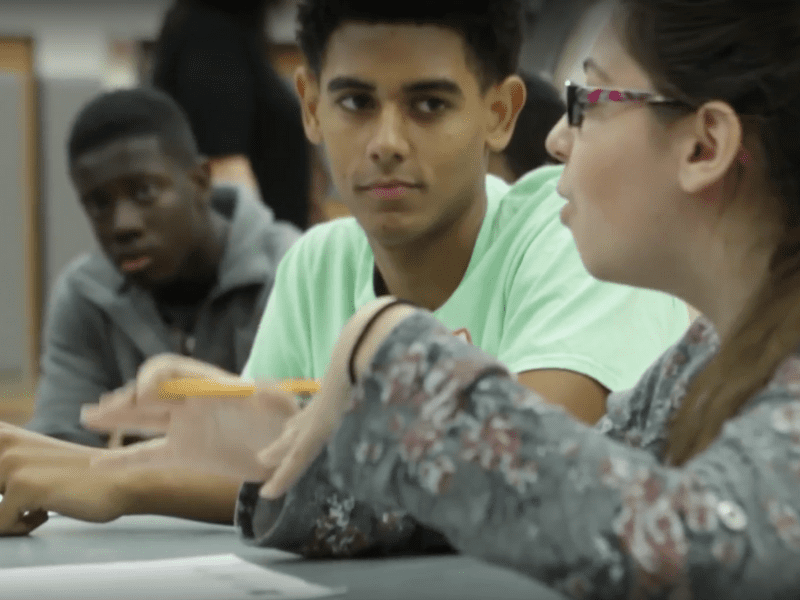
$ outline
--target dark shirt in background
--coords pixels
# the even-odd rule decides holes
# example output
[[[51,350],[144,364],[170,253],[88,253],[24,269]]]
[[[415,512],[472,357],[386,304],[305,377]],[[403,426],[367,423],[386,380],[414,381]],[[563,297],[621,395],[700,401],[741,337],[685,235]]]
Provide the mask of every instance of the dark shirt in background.
[[[289,221],[304,230],[308,225],[310,182],[310,153],[302,125],[299,103],[292,91],[268,61],[266,51],[263,15],[244,11],[237,14],[210,3],[178,3],[168,13],[155,50],[152,85],[169,93],[187,113],[202,153],[211,158],[233,155],[247,155],[265,203],[272,208],[276,219]]]

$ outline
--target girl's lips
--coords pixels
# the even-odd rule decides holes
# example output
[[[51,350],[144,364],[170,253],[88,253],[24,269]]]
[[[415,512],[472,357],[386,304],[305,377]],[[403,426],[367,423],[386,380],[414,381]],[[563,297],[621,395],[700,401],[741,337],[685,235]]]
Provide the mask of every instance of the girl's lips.
[[[120,262],[120,269],[126,273],[132,273],[140,271],[150,265],[152,261],[152,256],[143,256],[133,259],[127,259]]]
[[[574,209],[571,202],[568,201],[560,210],[560,219],[563,225],[568,225],[568,221],[571,214]]]

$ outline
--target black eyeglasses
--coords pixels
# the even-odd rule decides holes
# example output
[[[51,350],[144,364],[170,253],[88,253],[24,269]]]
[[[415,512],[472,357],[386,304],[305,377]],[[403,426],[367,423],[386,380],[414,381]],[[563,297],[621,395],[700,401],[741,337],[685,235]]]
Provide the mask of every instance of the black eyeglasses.
[[[653,105],[671,105],[694,110],[694,108],[686,102],[666,97],[655,93],[627,90],[614,90],[581,86],[568,81],[565,84],[568,122],[570,126],[578,127],[583,123],[584,111],[588,105],[600,102],[636,102]]]

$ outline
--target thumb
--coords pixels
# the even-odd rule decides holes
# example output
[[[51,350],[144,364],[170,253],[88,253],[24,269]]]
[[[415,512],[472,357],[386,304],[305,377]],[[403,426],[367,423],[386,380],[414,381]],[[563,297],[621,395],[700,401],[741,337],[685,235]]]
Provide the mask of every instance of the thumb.
[[[299,413],[300,409],[295,398],[292,394],[282,391],[262,387],[257,389],[251,400],[254,405],[263,410],[269,410],[287,419]]]
[[[48,512],[39,508],[29,509],[27,497],[18,488],[14,490],[7,490],[0,503],[0,536],[19,536],[26,535],[48,520]]]
[[[89,428],[103,430],[114,428],[116,424],[114,420],[121,411],[121,407],[108,404],[102,405],[93,404],[91,405],[82,405],[80,412],[80,420],[83,425]]]
[[[103,404],[99,405],[86,405],[81,408],[81,423],[89,429],[101,431],[109,431],[124,428],[130,428],[138,430],[151,430],[159,432],[165,432],[170,422],[170,405],[158,406],[136,407],[124,404]]]
[[[120,449],[110,450],[100,453],[90,459],[90,468],[107,469],[122,469],[167,466],[172,463],[174,454],[167,438],[160,438],[155,440],[135,444]]]
[[[84,404],[81,408],[81,421],[86,424],[92,423],[108,414],[115,414],[124,408],[129,409],[135,405],[135,381],[131,381],[122,387],[101,395],[97,404]]]

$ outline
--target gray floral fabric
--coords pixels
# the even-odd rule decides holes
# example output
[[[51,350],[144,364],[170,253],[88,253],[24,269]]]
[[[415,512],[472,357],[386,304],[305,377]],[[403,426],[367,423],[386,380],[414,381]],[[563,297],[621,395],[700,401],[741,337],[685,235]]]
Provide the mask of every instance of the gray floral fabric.
[[[312,556],[351,556],[373,552],[389,553],[447,547],[521,571],[574,598],[674,598],[779,599],[800,597],[800,355],[788,356],[771,381],[736,418],[730,420],[712,445],[680,469],[664,463],[666,424],[686,393],[687,385],[717,351],[719,340],[708,321],[697,320],[682,339],[649,369],[634,389],[609,397],[607,414],[594,428],[581,424],[516,382],[513,375],[493,358],[454,336],[423,310],[400,323],[379,350],[355,393],[355,405],[327,450],[282,501],[258,500],[255,483],[243,487],[236,518],[246,541]]]

